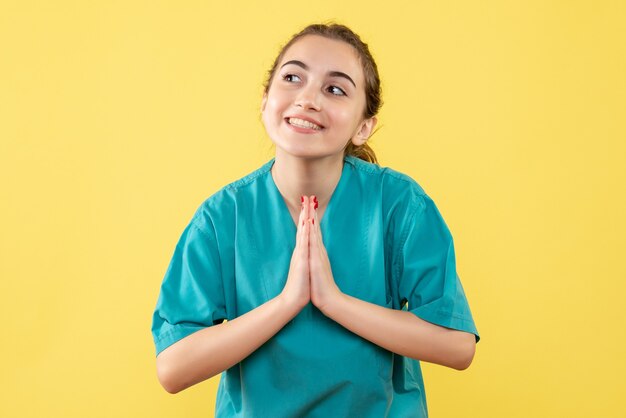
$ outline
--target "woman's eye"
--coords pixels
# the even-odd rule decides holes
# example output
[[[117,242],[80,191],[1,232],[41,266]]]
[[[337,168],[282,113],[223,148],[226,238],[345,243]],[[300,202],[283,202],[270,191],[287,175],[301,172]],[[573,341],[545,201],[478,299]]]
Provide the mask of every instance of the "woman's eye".
[[[346,94],[342,89],[336,86],[330,86],[329,89],[330,92],[335,95],[343,95],[345,96]]]
[[[282,77],[283,79],[289,82],[293,82],[294,77],[295,78],[299,80],[300,79],[297,75],[293,74],[287,74]]]

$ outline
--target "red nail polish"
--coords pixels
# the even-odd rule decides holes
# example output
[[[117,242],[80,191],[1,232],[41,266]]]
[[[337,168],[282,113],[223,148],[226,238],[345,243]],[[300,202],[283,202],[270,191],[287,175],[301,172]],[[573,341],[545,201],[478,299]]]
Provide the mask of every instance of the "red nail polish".
[[[318,203],[316,200],[315,203],[314,209],[317,209],[318,207]]]
[[[304,198],[302,195],[301,197],[301,201],[303,204],[304,200]]]
[[[312,219],[312,224],[314,224],[314,219]]]

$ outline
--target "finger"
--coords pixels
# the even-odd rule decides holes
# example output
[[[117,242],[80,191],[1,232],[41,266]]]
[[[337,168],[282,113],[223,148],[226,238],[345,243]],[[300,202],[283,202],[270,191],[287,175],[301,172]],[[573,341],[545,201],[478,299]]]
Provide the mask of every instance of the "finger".
[[[309,206],[308,200],[308,196],[303,196],[303,211],[302,215],[301,224],[304,231],[304,227],[308,220],[308,216],[309,210],[308,206]]]
[[[314,216],[317,208],[316,199],[314,195],[311,195],[309,199],[309,217],[310,219],[314,219]]]
[[[317,209],[318,205],[316,197],[313,195],[310,199],[310,215],[312,224],[311,227],[311,242],[314,246],[318,246],[319,224],[317,216]],[[317,255],[317,250],[316,253]]]
[[[297,225],[296,224],[297,230],[297,237],[296,242],[299,242],[302,234],[302,229],[303,221],[305,218],[305,211],[304,196],[301,196],[301,209]]]
[[[321,231],[319,223],[318,215],[318,211],[316,209],[314,215],[315,224],[316,234],[318,237],[321,236]]]
[[[302,236],[303,259],[308,261],[309,255],[309,244],[310,224],[309,222],[305,220],[304,225],[303,238]]]
[[[307,222],[309,233],[308,240],[309,260],[315,260],[318,255],[318,250],[316,242],[315,233],[315,226],[313,223],[313,218]],[[314,264],[311,264],[310,267],[315,268]]]
[[[306,196],[301,196],[301,204],[302,202],[301,212],[298,224],[299,231],[300,235],[299,240],[301,249],[304,247],[308,247],[308,235],[305,230],[306,230],[305,225],[307,220],[308,214],[308,204]]]
[[[309,200],[308,196],[303,196],[303,220],[302,218],[303,230],[302,245],[305,256],[308,260],[309,248],[310,233],[309,216]]]
[[[303,196],[304,202],[303,200],[304,208],[304,220],[306,224],[306,220],[309,219],[309,200],[308,196]]]
[[[315,240],[314,242],[319,246],[322,245],[321,236],[321,231],[319,223],[318,214],[317,209],[313,209],[313,215],[312,217],[314,221],[313,226],[313,236]],[[315,208],[316,204],[314,202],[313,207]]]
[[[318,227],[317,216],[316,218],[317,212],[317,206],[318,208],[317,200],[315,195],[311,195],[310,198],[309,215],[311,219],[311,244],[315,244],[317,227]]]

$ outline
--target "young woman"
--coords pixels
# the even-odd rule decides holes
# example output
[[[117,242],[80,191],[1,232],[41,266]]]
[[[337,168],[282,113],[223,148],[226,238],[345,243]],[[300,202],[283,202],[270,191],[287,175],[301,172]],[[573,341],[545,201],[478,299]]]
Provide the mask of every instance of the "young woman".
[[[479,337],[457,272],[452,236],[435,204],[412,178],[390,168],[381,168],[367,142],[376,125],[381,100],[378,70],[366,44],[345,25],[309,25],[286,44],[271,67],[262,101],[263,124],[276,147],[275,157],[253,172],[219,190],[202,203],[181,235],[164,279],[153,317],[152,332],[156,347],[158,379],[167,391],[173,394],[222,372],[217,396],[216,417],[427,417],[426,401],[419,360],[463,370],[470,366]]]

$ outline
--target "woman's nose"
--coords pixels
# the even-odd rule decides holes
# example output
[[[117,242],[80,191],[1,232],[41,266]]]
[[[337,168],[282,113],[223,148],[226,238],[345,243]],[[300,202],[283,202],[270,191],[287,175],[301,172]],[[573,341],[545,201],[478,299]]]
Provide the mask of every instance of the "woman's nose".
[[[319,111],[321,107],[319,99],[319,93],[317,88],[311,85],[309,85],[302,89],[296,99],[295,105],[306,109],[310,109]]]

